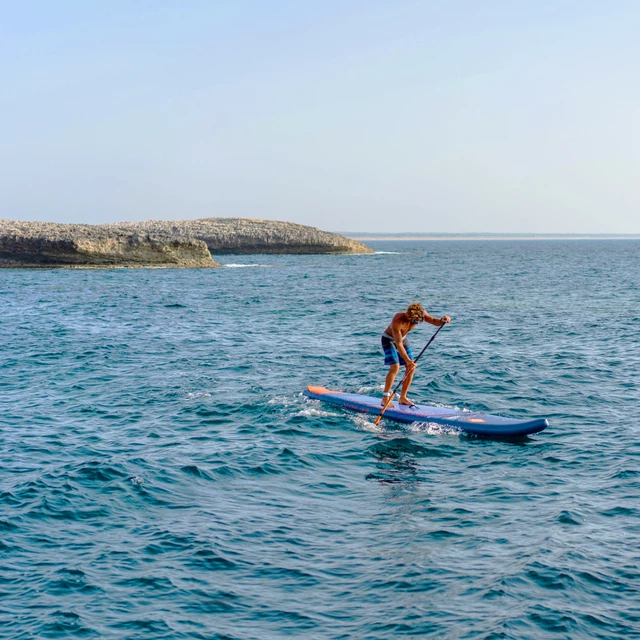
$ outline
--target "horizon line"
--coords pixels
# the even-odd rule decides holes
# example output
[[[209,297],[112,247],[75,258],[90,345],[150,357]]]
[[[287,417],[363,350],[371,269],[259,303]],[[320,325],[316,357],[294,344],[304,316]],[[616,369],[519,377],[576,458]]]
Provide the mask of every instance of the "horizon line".
[[[520,239],[524,240],[579,239],[640,239],[640,233],[533,233],[529,232],[517,233],[459,232],[455,233],[445,232],[401,232],[397,233],[389,232],[353,232],[335,231],[340,234],[351,239],[360,241],[391,240],[475,240],[485,239],[500,240]]]

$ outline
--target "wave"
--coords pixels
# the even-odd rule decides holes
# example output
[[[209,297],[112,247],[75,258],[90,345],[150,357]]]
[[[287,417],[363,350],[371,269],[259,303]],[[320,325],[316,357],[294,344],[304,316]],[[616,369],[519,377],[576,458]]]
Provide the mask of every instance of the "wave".
[[[440,425],[440,424],[429,422],[414,422],[407,425],[406,430],[416,433],[420,433],[428,435],[452,435],[459,436],[465,433],[462,430],[456,427]]]
[[[255,264],[247,264],[233,263],[229,263],[227,264],[222,264],[223,267],[232,268],[267,268],[271,265]]]
[[[1,273],[0,359],[5,365],[0,383],[0,473],[1,637],[215,637],[271,637],[430,637],[497,636],[630,637],[636,634],[640,493],[637,384],[639,252],[637,242],[627,243],[442,243],[376,246],[404,256],[367,260],[349,256],[222,256],[229,261],[253,257],[266,263],[231,263],[238,273],[191,270],[38,271],[6,270]],[[477,438],[414,416],[408,425],[319,403],[301,395],[310,380],[380,398],[384,376],[376,333],[393,310],[422,297],[432,312],[459,316],[424,355],[411,390],[428,406],[512,416],[551,416],[551,428],[524,444]],[[414,341],[422,347],[433,331],[421,326]],[[564,299],[562,325],[557,324],[558,301]]]

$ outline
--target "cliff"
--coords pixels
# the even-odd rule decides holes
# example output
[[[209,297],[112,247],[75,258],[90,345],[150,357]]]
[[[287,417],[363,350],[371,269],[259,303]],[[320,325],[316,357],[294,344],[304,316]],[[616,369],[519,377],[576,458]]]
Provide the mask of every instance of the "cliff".
[[[168,233],[178,237],[189,237],[204,241],[212,254],[256,254],[260,253],[285,254],[315,254],[372,253],[372,250],[361,243],[336,233],[325,232],[313,227],[287,222],[256,219],[234,218],[205,218],[201,219],[178,221],[148,221],[136,223],[122,223],[115,225],[99,225],[104,228],[128,229],[140,233]]]
[[[220,266],[212,260],[211,254],[300,253],[371,253],[371,249],[358,242],[334,233],[323,232],[315,228],[287,222],[228,218],[207,218],[182,221],[147,221],[97,225],[24,222],[0,220],[0,267],[107,267],[120,266],[211,267]]]
[[[148,233],[118,228],[112,225],[84,225],[9,221],[0,219],[0,267],[19,267],[40,268],[63,267],[91,267],[95,268],[156,266],[161,267],[214,267],[221,266],[213,261],[205,242],[192,238],[178,237],[162,232]]]

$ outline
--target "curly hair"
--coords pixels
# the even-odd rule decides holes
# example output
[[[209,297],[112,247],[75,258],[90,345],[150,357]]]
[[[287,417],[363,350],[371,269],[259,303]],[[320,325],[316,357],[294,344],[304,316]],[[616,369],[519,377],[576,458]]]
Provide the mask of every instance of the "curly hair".
[[[406,310],[406,314],[410,321],[414,322],[416,321],[420,321],[424,319],[424,309],[419,303],[415,302],[410,304]]]

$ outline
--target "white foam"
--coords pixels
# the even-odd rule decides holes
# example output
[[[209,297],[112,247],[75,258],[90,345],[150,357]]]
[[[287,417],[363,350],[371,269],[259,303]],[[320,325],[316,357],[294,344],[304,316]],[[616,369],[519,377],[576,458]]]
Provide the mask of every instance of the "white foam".
[[[458,436],[464,432],[457,427],[450,426],[446,426],[431,422],[413,422],[406,426],[407,430],[416,433],[420,433],[430,435],[453,435]]]
[[[336,413],[324,410],[313,407],[309,407],[301,410],[294,416],[313,417],[327,417],[340,415]]]
[[[275,396],[268,400],[267,404],[280,406],[287,410],[294,411],[297,409],[299,410],[295,413],[290,414],[295,417],[301,416],[304,417],[334,417],[340,415],[339,411],[328,409],[326,405],[321,405],[317,400],[309,399],[299,392],[295,397],[283,396]]]
[[[374,386],[364,386],[359,388],[357,392],[359,394],[364,394],[380,392],[384,391],[384,387],[381,383],[380,385]]]
[[[290,406],[296,402],[296,400],[286,396],[275,396],[266,403],[269,405],[280,405],[286,407]]]
[[[374,254],[377,255],[400,255],[401,253],[402,252],[386,251],[375,251]]]
[[[349,418],[355,425],[357,429],[370,432],[377,433],[381,433],[385,431],[385,429],[381,424],[375,425],[375,419],[370,419],[361,414],[349,414]]]
[[[188,392],[186,393],[186,397],[190,399],[201,398],[206,398],[211,397],[211,393],[205,391],[202,391],[198,392]]]
[[[243,268],[260,267],[264,268],[269,266],[268,265],[254,264],[244,264],[234,263],[231,263],[227,264],[223,264],[222,266],[229,268]]]
[[[451,406],[440,403],[430,402],[427,406],[438,408],[448,409],[456,411],[462,413],[472,413],[471,409],[462,408],[455,406]]]

